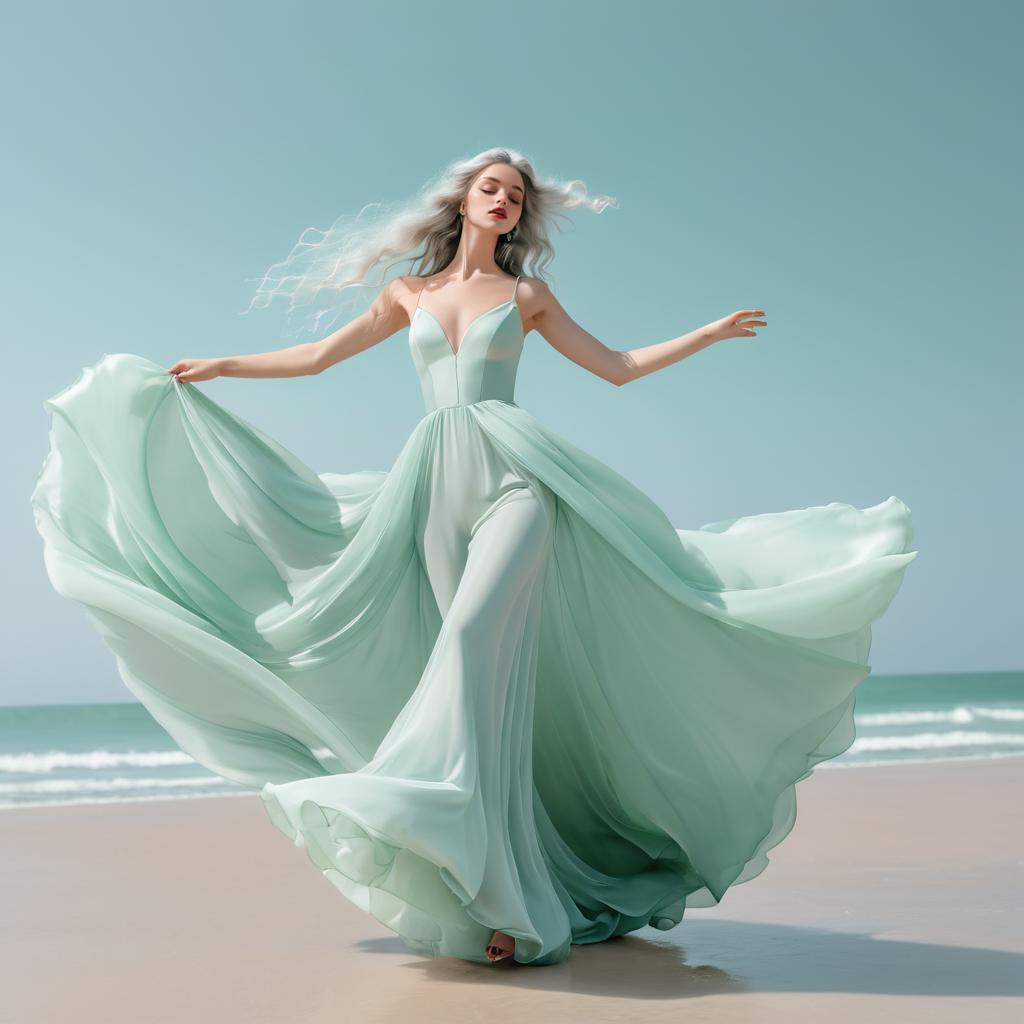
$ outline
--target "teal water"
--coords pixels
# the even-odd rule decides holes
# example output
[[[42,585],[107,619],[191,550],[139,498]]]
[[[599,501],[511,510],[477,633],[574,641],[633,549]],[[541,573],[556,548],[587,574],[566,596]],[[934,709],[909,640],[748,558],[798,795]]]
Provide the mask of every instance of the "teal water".
[[[172,740],[139,703],[118,703],[0,707],[0,809],[21,806],[238,795],[256,792],[211,774],[176,747]],[[820,764],[816,770],[1024,755],[1024,672],[883,676],[870,676],[859,686],[856,707],[857,740],[842,756]]]

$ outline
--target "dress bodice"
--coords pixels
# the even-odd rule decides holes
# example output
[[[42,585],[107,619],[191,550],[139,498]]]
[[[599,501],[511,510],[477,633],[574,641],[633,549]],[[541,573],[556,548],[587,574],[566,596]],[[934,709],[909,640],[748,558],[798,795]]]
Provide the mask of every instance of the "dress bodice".
[[[516,302],[517,276],[510,299],[481,313],[468,326],[456,348],[435,316],[418,302],[409,327],[410,349],[421,387],[427,413],[444,407],[468,405],[487,399],[498,399],[513,403],[516,375],[524,341],[523,321]]]

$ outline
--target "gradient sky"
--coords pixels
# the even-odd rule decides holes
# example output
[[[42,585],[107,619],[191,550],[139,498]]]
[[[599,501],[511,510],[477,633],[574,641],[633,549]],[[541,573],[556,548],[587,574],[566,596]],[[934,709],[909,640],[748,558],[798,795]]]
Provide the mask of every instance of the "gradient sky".
[[[3,529],[8,540],[5,662],[0,703],[133,699],[79,607],[51,590],[28,500],[48,445],[44,401],[105,352],[134,351],[167,366],[180,357],[263,351],[287,344],[283,303],[242,316],[258,279],[310,227],[322,228],[371,201],[406,199],[450,160],[499,144],[523,150],[543,173],[578,179],[620,203],[599,215],[582,210],[556,239],[553,288],[569,313],[605,343],[620,350],[666,340],[740,308],[766,308],[769,322],[756,339],[729,340],[619,390],[588,374],[531,333],[520,369],[516,402],[646,490],[681,528],[742,515],[844,501],[865,508],[895,493],[914,510],[916,558],[894,603],[875,628],[872,658],[875,673],[1021,669],[1021,326],[1022,237],[1019,3],[605,2],[267,3],[56,3],[8,8],[2,51],[5,226],[2,320],[6,374]],[[404,332],[316,378],[214,381],[198,386],[282,442],[319,473],[388,468],[424,411]]]

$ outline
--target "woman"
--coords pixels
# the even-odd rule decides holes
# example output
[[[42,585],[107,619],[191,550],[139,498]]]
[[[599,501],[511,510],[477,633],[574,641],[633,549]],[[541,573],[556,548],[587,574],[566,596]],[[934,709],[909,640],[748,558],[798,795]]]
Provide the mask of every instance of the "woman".
[[[50,451],[32,498],[51,580],[60,592],[82,602],[116,656],[125,682],[184,750],[215,773],[260,790],[270,817],[350,899],[426,954],[540,965],[564,961],[572,943],[595,942],[643,927],[674,928],[687,907],[717,905],[728,887],[758,875],[795,821],[795,784],[852,743],[855,687],[869,674],[870,623],[884,613],[913,557],[910,509],[895,497],[863,510],[840,502],[677,530],[649,498],[617,473],[543,426],[513,400],[524,336],[534,329],[567,358],[613,384],[623,385],[725,339],[755,335],[765,311],[745,309],[681,337],[628,351],[610,349],[575,323],[541,279],[522,272],[550,257],[547,224],[560,208],[608,206],[573,183],[541,179],[521,154],[498,148],[454,165],[411,206],[370,229],[331,230],[316,246],[299,246],[259,299],[282,293],[301,298],[363,282],[375,267],[418,250],[418,272],[389,280],[369,310],[320,340],[260,355],[181,359],[165,371],[137,355],[107,355],[45,406],[54,414]],[[405,329],[427,409],[390,470],[317,475],[274,441],[191,386],[218,376],[281,377],[320,373]]]

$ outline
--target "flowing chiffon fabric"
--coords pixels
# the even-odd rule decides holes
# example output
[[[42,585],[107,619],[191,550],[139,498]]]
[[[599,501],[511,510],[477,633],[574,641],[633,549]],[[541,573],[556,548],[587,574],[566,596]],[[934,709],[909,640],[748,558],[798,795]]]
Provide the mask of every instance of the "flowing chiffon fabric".
[[[484,948],[494,928],[516,937],[515,960],[540,965],[565,960],[571,943],[595,942],[643,927],[673,928],[689,907],[715,905],[730,886],[756,877],[795,822],[795,784],[853,743],[856,687],[869,673],[870,627],[894,598],[913,552],[910,509],[894,496],[864,510],[838,502],[678,529],[646,495],[609,467],[554,433],[513,401],[523,330],[514,300],[478,316],[455,351],[435,317],[418,308],[409,341],[427,408],[389,470],[316,474],[270,437],[142,356],[108,354],[44,405],[52,415],[50,450],[31,497],[49,576],[58,592],[81,603],[115,657],[124,682],[185,752],[214,773],[259,790],[271,820],[344,895],[422,952],[485,962]]]

